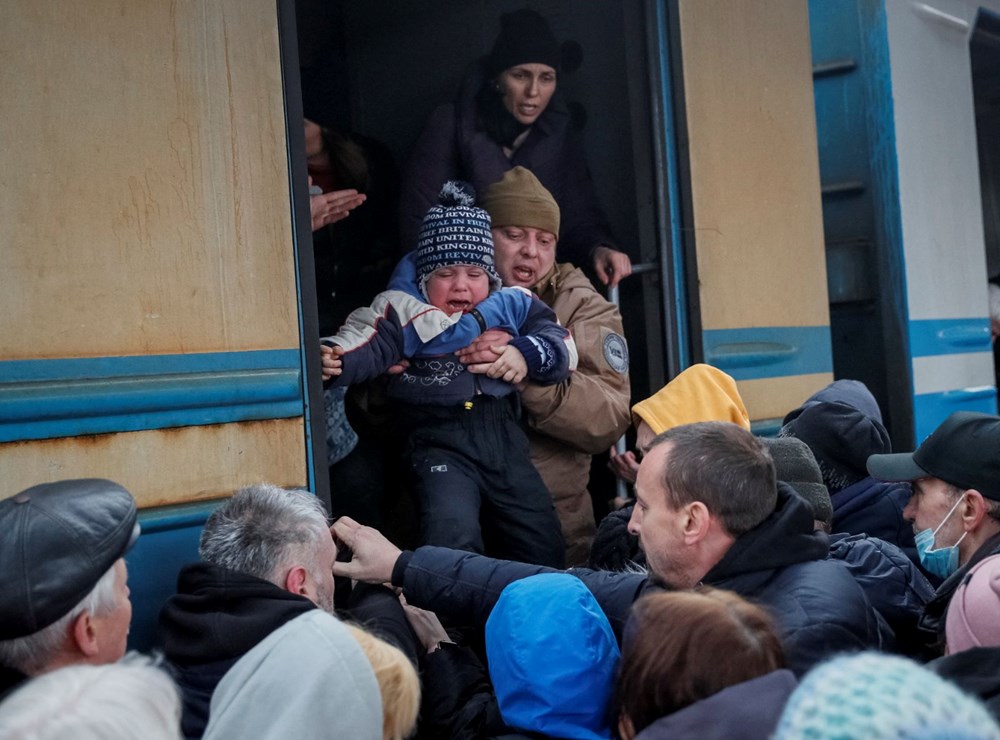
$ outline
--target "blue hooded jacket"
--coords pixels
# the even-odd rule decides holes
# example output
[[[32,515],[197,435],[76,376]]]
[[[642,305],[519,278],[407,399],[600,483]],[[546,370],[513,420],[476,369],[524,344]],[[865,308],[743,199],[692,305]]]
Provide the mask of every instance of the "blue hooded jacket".
[[[579,579],[568,573],[544,573],[511,583],[503,590],[486,623],[486,648],[490,674],[504,722],[512,727],[553,737],[597,740],[611,738],[609,707],[620,653],[614,632],[595,597]]]

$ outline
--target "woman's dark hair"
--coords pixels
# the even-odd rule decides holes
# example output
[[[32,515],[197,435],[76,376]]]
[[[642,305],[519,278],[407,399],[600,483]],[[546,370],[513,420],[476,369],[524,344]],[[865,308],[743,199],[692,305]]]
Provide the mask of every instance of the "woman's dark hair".
[[[629,719],[636,734],[659,718],[676,712],[725,688],[766,674],[785,666],[784,652],[771,618],[763,609],[728,591],[702,587],[691,591],[654,593],[637,601],[626,626],[616,694],[617,715]]]
[[[321,127],[321,133],[324,149],[327,154],[333,179],[338,189],[354,188],[361,192],[367,192],[369,184],[369,166],[363,148],[349,136],[331,128]]]
[[[510,148],[517,137],[530,127],[518,121],[504,105],[497,78],[487,77],[477,92],[476,97],[477,125],[479,129],[484,131],[489,137],[502,146]]]

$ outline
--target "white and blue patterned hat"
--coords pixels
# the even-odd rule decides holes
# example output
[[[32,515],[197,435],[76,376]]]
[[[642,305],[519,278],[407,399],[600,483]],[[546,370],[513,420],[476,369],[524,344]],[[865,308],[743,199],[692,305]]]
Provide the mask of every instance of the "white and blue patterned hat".
[[[419,233],[416,254],[417,278],[421,292],[426,296],[425,285],[427,279],[436,269],[456,265],[473,265],[483,268],[489,277],[491,290],[498,290],[502,283],[495,267],[490,217],[484,209],[475,206],[475,190],[471,184],[460,181],[447,181],[439,194],[439,204],[430,208],[424,219]]]
[[[856,738],[891,738],[899,740],[923,740],[927,738],[993,740],[1000,738],[1000,729],[980,702],[925,668],[906,658],[867,652],[835,658],[817,667],[807,675],[789,699],[775,734],[777,740],[852,740]]]

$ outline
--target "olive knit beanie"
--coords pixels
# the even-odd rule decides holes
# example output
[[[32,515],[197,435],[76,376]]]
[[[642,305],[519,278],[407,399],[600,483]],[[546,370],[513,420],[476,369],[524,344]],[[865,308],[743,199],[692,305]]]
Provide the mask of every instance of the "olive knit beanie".
[[[503,178],[488,187],[481,202],[481,206],[488,212],[494,227],[512,226],[529,227],[543,230],[558,236],[560,227],[560,209],[555,199],[532,172],[522,166],[516,166],[504,174]]]

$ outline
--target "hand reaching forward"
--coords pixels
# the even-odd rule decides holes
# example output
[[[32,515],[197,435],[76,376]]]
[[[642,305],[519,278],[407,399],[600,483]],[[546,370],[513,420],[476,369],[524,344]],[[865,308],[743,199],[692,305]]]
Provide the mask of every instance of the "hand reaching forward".
[[[345,189],[310,196],[310,206],[312,226],[313,231],[346,218],[352,210],[365,202],[367,196],[354,189]]]
[[[360,581],[377,584],[390,583],[393,568],[401,553],[400,549],[387,540],[383,535],[373,528],[362,525],[348,517],[341,517],[331,527],[331,532],[338,547],[346,547],[352,551],[353,556],[350,562],[334,562],[332,573],[336,576],[344,576]]]

